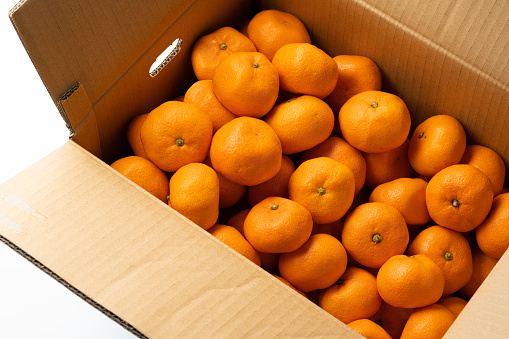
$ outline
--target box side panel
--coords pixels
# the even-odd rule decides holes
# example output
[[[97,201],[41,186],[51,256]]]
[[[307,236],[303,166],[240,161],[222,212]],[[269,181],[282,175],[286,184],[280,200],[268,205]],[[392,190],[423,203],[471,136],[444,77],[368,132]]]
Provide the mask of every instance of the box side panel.
[[[96,303],[111,316],[129,329],[151,338],[184,337],[264,337],[358,337],[352,330],[245,258],[225,245],[119,174],[110,167],[84,150],[73,142],[67,142],[64,146],[0,186],[0,234],[14,249],[27,253],[55,277],[91,302]]]

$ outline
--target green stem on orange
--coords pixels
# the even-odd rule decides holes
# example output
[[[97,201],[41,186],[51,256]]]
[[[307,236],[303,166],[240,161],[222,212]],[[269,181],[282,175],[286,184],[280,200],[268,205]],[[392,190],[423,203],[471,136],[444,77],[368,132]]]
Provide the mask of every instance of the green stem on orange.
[[[219,48],[222,50],[226,50],[227,46],[227,45],[223,43],[219,45]]]
[[[270,208],[272,209],[270,210],[277,210],[279,206],[280,205],[274,204],[272,204]]]
[[[378,103],[377,102],[373,102],[369,105],[374,108],[378,107]]]
[[[184,144],[184,143],[183,139],[179,138],[175,140],[175,142],[177,146],[183,146]]]
[[[382,236],[378,234],[374,234],[372,237],[372,241],[376,244],[375,245],[379,243],[383,240],[383,237]]]
[[[318,187],[318,191],[317,189],[319,195],[324,195],[326,192],[325,188],[321,187],[319,189]]]
[[[453,258],[453,256],[451,252],[447,251],[444,255],[445,260],[452,260]]]
[[[457,199],[453,199],[451,202],[452,206],[456,208],[459,208],[460,204],[460,203]]]

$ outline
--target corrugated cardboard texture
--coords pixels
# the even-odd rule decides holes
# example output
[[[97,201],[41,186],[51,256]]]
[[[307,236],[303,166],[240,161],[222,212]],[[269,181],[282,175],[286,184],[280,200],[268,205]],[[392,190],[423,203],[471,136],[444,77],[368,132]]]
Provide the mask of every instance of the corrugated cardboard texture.
[[[93,304],[97,303],[108,310],[110,316],[128,328],[132,325],[142,334],[151,338],[185,337],[192,338],[215,337],[233,338],[240,337],[266,338],[273,337],[358,337],[355,333],[318,307],[296,293],[261,269],[178,214],[71,141],[0,187],[0,232],[17,250],[27,252],[64,284],[73,286]]]

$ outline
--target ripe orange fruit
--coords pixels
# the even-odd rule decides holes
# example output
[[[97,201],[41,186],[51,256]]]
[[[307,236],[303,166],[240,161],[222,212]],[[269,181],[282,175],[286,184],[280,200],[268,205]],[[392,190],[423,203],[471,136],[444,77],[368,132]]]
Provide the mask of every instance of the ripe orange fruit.
[[[330,107],[322,100],[316,97],[308,95],[304,95],[293,99],[290,99],[276,106],[265,116],[264,120],[274,129],[280,140],[282,145],[283,154],[293,154],[307,150],[319,144],[328,138],[332,132],[334,123],[334,115]]]
[[[355,195],[357,195],[365,184],[366,174],[366,162],[361,152],[349,144],[342,138],[335,136],[329,136],[326,140],[312,148],[304,152],[303,153],[300,159],[301,162],[314,158],[321,157],[328,157],[337,161],[349,167],[352,171],[355,177]]]
[[[366,176],[365,185],[373,190],[378,185],[400,178],[412,176],[413,170],[408,160],[408,153],[409,139],[406,139],[401,146],[389,151],[378,153],[362,153],[366,163]]]
[[[369,319],[359,319],[346,324],[348,326],[361,335],[366,338],[373,339],[391,339],[391,336],[380,326],[371,320]]]
[[[150,160],[161,169],[168,172],[174,172],[184,165],[194,162],[202,162],[205,158],[209,149],[213,130],[212,122],[209,116],[205,113],[195,104],[176,101],[169,101],[160,105],[150,112],[142,125],[140,133],[142,142],[146,153]]]
[[[366,56],[352,55],[338,55],[333,58],[337,65],[338,69],[338,79],[336,87],[333,91],[325,100],[331,107],[334,112],[338,112],[345,102],[354,95],[364,91],[374,90],[380,92],[382,79],[380,70],[374,61]]]
[[[127,140],[129,145],[133,151],[134,155],[143,157],[148,159],[142,144],[140,133],[142,125],[149,113],[145,113],[136,116],[129,122],[126,133],[127,135]]]
[[[291,43],[283,46],[275,53],[272,62],[279,74],[280,88],[287,92],[298,94],[308,94],[322,99],[328,96],[334,89],[336,85],[338,76],[338,69],[335,61],[321,49],[309,43]]]
[[[499,260],[491,257],[487,255],[479,249],[476,245],[472,250],[473,272],[470,280],[465,286],[460,289],[460,295],[466,299],[470,299],[481,285]]]
[[[166,204],[169,191],[168,185],[169,181],[165,173],[149,160],[140,156],[129,156],[117,160],[111,164],[111,167],[127,178],[135,183],[145,190],[153,195]]]
[[[408,228],[402,215],[397,209],[387,204],[379,202],[371,202],[359,206],[348,215],[344,221],[341,239],[346,250],[353,259],[362,265],[373,268],[381,267],[384,262],[394,255],[403,254],[408,244],[409,238]]]
[[[217,98],[213,90],[212,80],[199,80],[189,87],[185,94],[184,101],[185,102],[193,103],[197,105],[211,118],[213,127],[213,134],[226,123],[237,117],[222,105]]]
[[[466,146],[466,135],[462,124],[454,117],[447,115],[435,115],[427,119],[417,126],[412,135],[408,151],[408,155],[409,161],[413,169],[421,175],[432,176],[447,167],[459,163],[464,153]]]
[[[206,230],[210,228],[216,223],[219,213],[219,181],[216,172],[210,167],[201,163],[192,163],[183,166],[172,175],[169,184],[170,189],[169,198],[169,205],[178,212],[198,225]]]
[[[396,255],[388,259],[381,267],[377,276],[377,285],[379,293],[383,300],[394,307],[410,308],[425,307],[438,301],[442,297],[445,281],[440,268],[430,258],[421,254],[413,256]]]
[[[274,177],[258,185],[248,187],[247,192],[248,203],[253,206],[268,197],[274,196],[288,198],[288,184],[291,174],[295,171],[295,166],[292,160],[287,155],[283,155],[280,169]]]
[[[290,199],[298,202],[308,209],[313,217],[313,222],[319,224],[324,224],[336,221],[342,218],[348,210],[352,203],[354,197],[355,185],[355,179],[353,173],[347,166],[327,157],[321,157],[304,161],[294,172],[290,178],[288,186],[289,195]]]
[[[258,51],[262,53],[271,61],[274,55],[279,48],[289,43],[298,43],[296,42],[312,43],[309,34],[305,26],[300,19],[289,13],[272,9],[259,12],[250,20],[247,29],[247,36],[252,40]]]
[[[311,234],[325,233],[333,236],[337,239],[341,241],[341,236],[343,225],[342,219],[337,220],[337,221],[325,224],[316,224],[316,222],[313,226],[312,232]]]
[[[347,254],[341,242],[332,236],[327,234],[316,234],[309,237],[308,241],[295,251],[287,253],[282,253],[279,258],[279,268],[281,276],[287,280],[300,291],[305,292],[309,292],[314,290],[327,288],[336,282],[343,274],[346,269],[347,261]]]
[[[250,210],[250,208],[246,209],[244,209],[236,213],[229,218],[226,224],[235,228],[244,236],[244,222]]]
[[[424,338],[429,339],[441,339],[445,334],[456,318],[452,312],[444,306],[438,304],[435,304],[414,310],[407,322],[401,336],[401,339],[408,339],[413,338],[420,339]]]
[[[225,57],[233,53],[240,52],[256,52],[256,48],[251,40],[235,29],[231,27],[222,27],[209,34],[200,37],[194,44],[191,53],[191,62],[193,70],[198,80],[211,80],[218,65]]]
[[[229,180],[220,174],[216,172],[219,180],[219,188],[220,192],[219,201],[219,208],[227,208],[232,206],[239,202],[245,194],[247,190],[246,186],[235,183]],[[207,166],[213,167],[209,156],[207,156],[204,162]]]
[[[218,65],[212,79],[213,89],[217,98],[229,111],[238,116],[248,116],[259,118],[267,114],[272,108],[279,94],[279,77],[277,69],[274,66],[263,54],[256,52],[238,52],[227,56]]]
[[[494,196],[499,195],[502,191],[505,178],[505,165],[503,159],[493,150],[487,147],[479,145],[468,145],[466,148],[462,158],[460,161],[461,164],[469,164],[479,169],[488,176],[493,186]]]
[[[439,225],[461,232],[467,232],[472,230],[481,224],[487,216],[491,208],[493,199],[493,192],[492,185],[488,177],[478,169],[470,165],[464,164],[459,164],[447,167],[436,174],[432,178],[429,182],[426,189],[426,202],[430,216]]]
[[[509,246],[509,193],[505,193],[497,196],[493,201],[492,207],[489,215],[475,230],[476,239],[478,245],[483,252],[492,257],[498,259],[505,253]]]
[[[342,106],[339,112],[339,123],[343,137],[350,144],[361,151],[369,153],[376,153],[385,152],[401,146],[408,137],[410,129],[411,119],[408,109],[404,101],[396,95],[390,93],[379,91],[364,91],[353,96]]]
[[[380,307],[382,300],[378,293],[376,279],[372,274],[360,268],[354,267],[347,267],[344,273],[338,281],[331,286],[321,292],[319,296],[319,306],[345,324],[363,318],[369,318],[375,314]]]
[[[210,146],[210,158],[214,169],[219,173],[229,180],[241,185],[252,186],[257,185],[274,177],[281,168],[282,154],[282,150],[280,142],[276,134],[272,128],[262,120],[249,117],[239,117],[229,122],[222,127],[215,133]]]
[[[450,310],[455,316],[456,317],[459,315],[466,305],[467,301],[459,297],[452,296],[448,296],[440,299],[437,303],[438,304],[444,306]]]
[[[441,270],[445,280],[444,294],[452,294],[468,283],[472,275],[473,266],[472,261],[472,253],[468,241],[460,233],[441,226],[435,225],[421,231],[408,247],[407,252],[408,255],[424,254],[433,260]]]
[[[427,182],[419,178],[399,178],[389,182],[381,184],[374,189],[371,194],[369,200],[371,202],[383,202],[396,208],[401,213],[407,224],[412,225],[423,225],[429,222],[431,219],[428,212],[426,204],[426,192]]]
[[[380,308],[370,320],[381,326],[392,338],[400,338],[401,334],[406,323],[408,319],[413,311],[413,309],[409,308],[405,308],[395,307],[382,301]]]
[[[260,255],[248,242],[240,233],[238,230],[231,226],[219,224],[216,224],[207,231],[222,242],[254,263],[259,266],[261,265]]]
[[[252,207],[244,222],[244,233],[246,238],[258,251],[266,253],[279,253],[295,251],[306,242],[311,234],[313,223],[311,215],[307,209],[297,202],[285,198],[277,197],[269,197]]]
[[[307,299],[308,298],[306,294],[300,291],[296,288],[289,282],[285,279],[277,275],[273,274],[273,278],[274,276],[275,278],[291,288],[292,289]]]

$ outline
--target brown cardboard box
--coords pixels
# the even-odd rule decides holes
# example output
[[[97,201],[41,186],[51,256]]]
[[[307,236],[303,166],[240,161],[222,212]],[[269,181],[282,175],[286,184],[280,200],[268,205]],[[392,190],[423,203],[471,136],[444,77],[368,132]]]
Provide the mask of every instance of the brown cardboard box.
[[[479,143],[493,148],[509,163],[509,3],[504,0],[420,0],[236,1],[232,0],[70,1],[25,0],[19,3],[9,15],[26,49],[71,132],[72,139],[59,149],[0,186],[0,239],[80,296],[140,337],[160,338],[177,337],[359,337],[354,332],[309,301],[303,298],[111,169],[108,164],[129,152],[124,132],[130,119],[182,94],[194,80],[189,58],[192,45],[197,38],[221,26],[237,26],[259,10],[273,8],[293,13],[305,23],[315,44],[331,55],[356,54],[371,57],[382,69],[384,90],[402,96],[411,111],[413,127],[431,115],[448,113],[458,118],[466,129],[469,143]],[[509,255],[507,251],[445,336],[452,338],[509,337]],[[183,39],[180,51],[155,77],[148,74],[152,62],[176,39]]]

